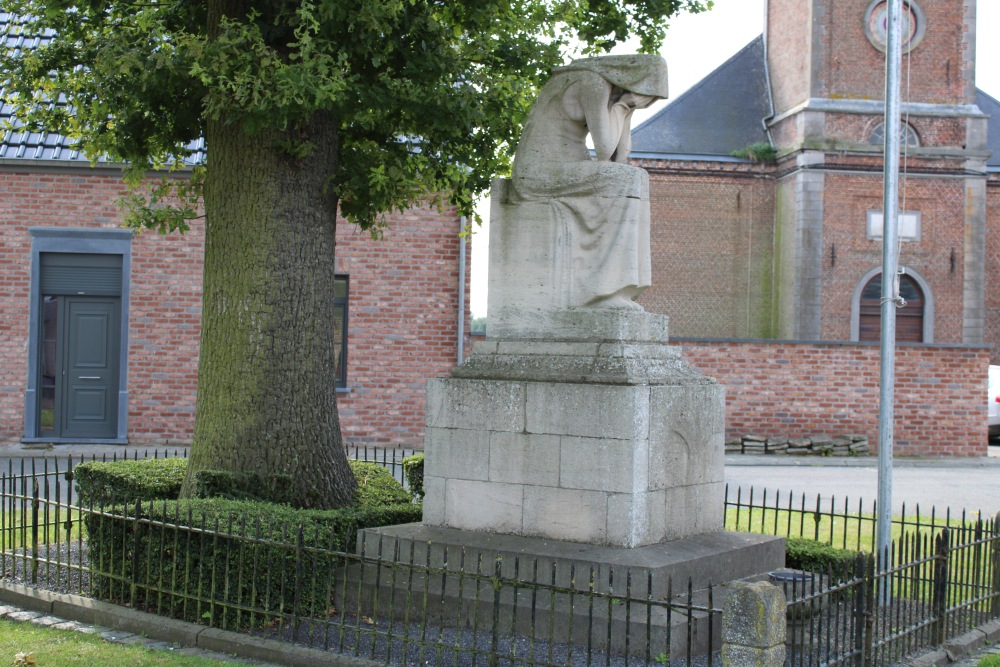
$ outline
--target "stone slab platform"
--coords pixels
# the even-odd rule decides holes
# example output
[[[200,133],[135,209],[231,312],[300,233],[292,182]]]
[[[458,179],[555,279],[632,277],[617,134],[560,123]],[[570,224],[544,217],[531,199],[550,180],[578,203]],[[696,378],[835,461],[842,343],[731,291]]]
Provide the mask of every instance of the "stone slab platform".
[[[624,591],[626,573],[631,573],[634,582],[646,582],[648,573],[652,575],[652,591],[642,590],[641,595],[661,599],[667,596],[668,580],[673,579],[675,591],[686,590],[689,577],[694,590],[782,568],[784,564],[784,538],[726,531],[713,532],[663,543],[633,548],[623,548],[531,537],[485,533],[418,524],[406,524],[366,529],[358,537],[358,553],[368,557],[392,558],[408,561],[412,545],[415,564],[457,570],[463,553],[466,570],[481,556],[489,567],[485,574],[493,575],[493,563],[499,558],[501,563],[501,576],[514,577],[515,560],[521,573],[532,572],[537,561],[537,571],[546,573],[546,582],[554,570],[556,585],[571,587],[569,572],[573,568],[578,586],[582,589],[589,587],[590,568],[594,568],[595,591]]]
[[[495,628],[504,636],[518,635],[545,642],[549,639],[577,646],[625,653],[635,656],[669,654],[671,658],[703,653],[711,646],[719,648],[721,624],[717,615],[712,620],[703,609],[723,607],[728,582],[782,567],[784,559],[784,539],[739,533],[718,532],[651,546],[629,549],[410,524],[365,530],[359,535],[358,552],[367,557],[364,564],[350,566],[345,592],[356,593],[356,599],[336,601],[345,608],[360,607],[371,613],[404,615],[409,603],[420,599],[421,613],[444,626]],[[714,588],[713,600],[704,589],[710,582]]]

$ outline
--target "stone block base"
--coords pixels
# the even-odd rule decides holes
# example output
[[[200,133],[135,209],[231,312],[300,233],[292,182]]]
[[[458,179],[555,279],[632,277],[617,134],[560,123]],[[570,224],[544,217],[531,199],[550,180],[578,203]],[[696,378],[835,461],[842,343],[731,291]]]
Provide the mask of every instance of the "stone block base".
[[[428,382],[424,519],[426,525],[621,547],[637,547],[721,530],[723,522],[724,466],[724,395],[721,386],[686,366],[676,349],[658,343],[556,342],[488,340],[453,376]]]

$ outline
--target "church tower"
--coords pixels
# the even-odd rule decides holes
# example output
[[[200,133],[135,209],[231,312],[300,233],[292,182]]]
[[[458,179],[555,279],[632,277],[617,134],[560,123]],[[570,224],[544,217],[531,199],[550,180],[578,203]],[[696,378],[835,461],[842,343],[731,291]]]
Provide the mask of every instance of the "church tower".
[[[887,0],[768,0],[765,34],[766,63],[773,113],[765,122],[779,157],[776,170],[774,330],[779,338],[806,340],[877,340],[879,327],[877,296],[880,287],[886,35]],[[987,117],[977,105],[975,82],[975,0],[903,0],[902,139],[901,220],[900,291],[909,304],[898,311],[899,339],[926,342],[940,340],[982,343],[984,334],[985,280]]]

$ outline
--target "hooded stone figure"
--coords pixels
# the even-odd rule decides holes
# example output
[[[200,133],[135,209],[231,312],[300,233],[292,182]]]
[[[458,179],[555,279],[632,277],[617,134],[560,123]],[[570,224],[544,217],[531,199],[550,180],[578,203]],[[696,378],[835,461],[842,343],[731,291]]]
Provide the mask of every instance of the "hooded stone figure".
[[[547,203],[551,209],[547,224],[556,225],[559,248],[552,254],[557,266],[554,279],[565,295],[562,307],[642,308],[634,301],[650,283],[648,179],[646,171],[628,165],[632,113],[636,108],[644,108],[667,95],[666,62],[655,54],[581,58],[555,70],[541,91],[529,115],[515,155],[510,203]],[[595,160],[586,142],[588,134],[593,140]]]

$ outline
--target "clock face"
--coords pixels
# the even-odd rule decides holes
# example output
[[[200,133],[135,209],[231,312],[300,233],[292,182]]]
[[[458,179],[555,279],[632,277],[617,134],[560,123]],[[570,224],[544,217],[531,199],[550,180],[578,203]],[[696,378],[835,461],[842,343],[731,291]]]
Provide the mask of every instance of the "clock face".
[[[925,25],[923,12],[914,0],[902,0],[901,28],[903,53],[907,53],[915,47],[923,36]],[[865,20],[865,31],[870,42],[881,51],[885,51],[887,46],[889,2],[885,0],[874,0],[866,11]]]

